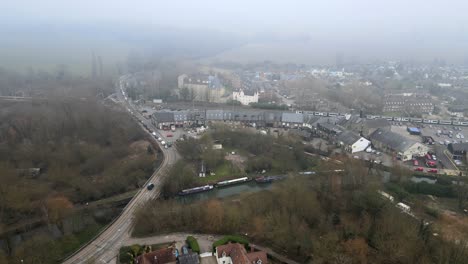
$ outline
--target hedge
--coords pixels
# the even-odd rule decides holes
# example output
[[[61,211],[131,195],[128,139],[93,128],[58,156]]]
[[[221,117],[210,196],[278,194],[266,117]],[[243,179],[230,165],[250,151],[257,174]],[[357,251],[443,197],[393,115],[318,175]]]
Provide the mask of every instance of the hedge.
[[[192,250],[192,251],[198,253],[196,254],[200,254],[200,249],[197,239],[192,236],[188,236],[186,239],[186,241],[188,245]]]
[[[215,251],[216,247],[226,244],[229,242],[239,243],[245,245],[243,246],[248,247],[249,243],[247,239],[241,236],[231,235],[230,236],[226,236],[221,239],[214,242],[213,245],[213,251]]]
[[[406,183],[405,182],[404,187],[408,192],[429,195],[433,195],[439,197],[445,197],[452,198],[456,197],[456,193],[453,187],[454,186],[447,185],[435,184],[431,184],[424,182],[420,182],[422,183]]]

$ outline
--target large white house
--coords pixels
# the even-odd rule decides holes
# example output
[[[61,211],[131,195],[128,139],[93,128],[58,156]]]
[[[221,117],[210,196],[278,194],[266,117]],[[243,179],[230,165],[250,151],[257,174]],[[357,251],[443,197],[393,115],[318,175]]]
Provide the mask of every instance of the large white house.
[[[259,98],[258,92],[255,92],[251,94],[247,93],[243,93],[245,92],[241,89],[240,91],[234,91],[232,97],[233,95],[233,100],[237,100],[238,101],[242,104],[244,105],[248,105],[251,103],[257,103]]]

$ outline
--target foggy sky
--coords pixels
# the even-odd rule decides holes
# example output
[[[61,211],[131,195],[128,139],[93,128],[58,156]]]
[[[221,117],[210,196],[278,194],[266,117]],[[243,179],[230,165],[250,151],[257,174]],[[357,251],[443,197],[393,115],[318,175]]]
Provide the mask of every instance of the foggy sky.
[[[135,0],[76,0],[72,1],[58,0],[7,0],[0,4],[2,12],[0,28],[13,24],[43,23],[96,25],[107,23],[126,25],[139,25],[143,28],[158,26],[173,28],[201,30],[214,30],[247,36],[267,36],[276,40],[287,40],[291,37],[319,42],[323,46],[332,45],[337,47],[333,52],[348,52],[366,49],[370,46],[376,50],[380,47],[403,53],[411,53],[421,46],[426,53],[435,50],[435,55],[439,56],[447,50],[448,57],[468,56],[468,17],[465,13],[468,9],[468,1],[460,0],[437,1],[433,0],[336,0],[308,1],[291,0],[287,1],[267,0]]]

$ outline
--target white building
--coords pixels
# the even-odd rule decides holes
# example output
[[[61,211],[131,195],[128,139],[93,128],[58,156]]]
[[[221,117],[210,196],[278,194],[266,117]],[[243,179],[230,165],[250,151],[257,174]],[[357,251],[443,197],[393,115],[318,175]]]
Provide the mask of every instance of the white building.
[[[238,101],[242,104],[244,105],[248,105],[251,103],[257,103],[259,97],[258,92],[254,92],[253,94],[244,93],[243,89],[238,92],[234,91],[232,97],[233,95],[233,100],[237,100]]]
[[[340,145],[344,147],[345,150],[354,153],[363,151],[369,146],[371,142],[365,138],[360,136],[357,134],[350,131],[345,131],[343,132],[337,136],[337,140]]]

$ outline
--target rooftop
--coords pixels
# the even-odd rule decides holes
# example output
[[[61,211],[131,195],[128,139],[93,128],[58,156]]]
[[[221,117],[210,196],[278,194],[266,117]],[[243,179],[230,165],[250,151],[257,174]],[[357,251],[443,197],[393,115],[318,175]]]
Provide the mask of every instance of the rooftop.
[[[388,146],[388,147],[392,149],[400,152],[404,152],[410,147],[417,143],[416,141],[409,139],[401,135],[391,131],[384,130],[380,128],[379,128],[370,135],[371,142],[372,141],[377,141]]]
[[[337,136],[337,140],[341,141],[342,142],[347,145],[351,145],[357,142],[357,141],[362,137],[358,134],[347,130],[341,133]]]
[[[290,113],[284,112],[282,115],[282,122],[293,123],[300,123],[302,124],[304,120],[304,118],[303,114],[297,113]]]

